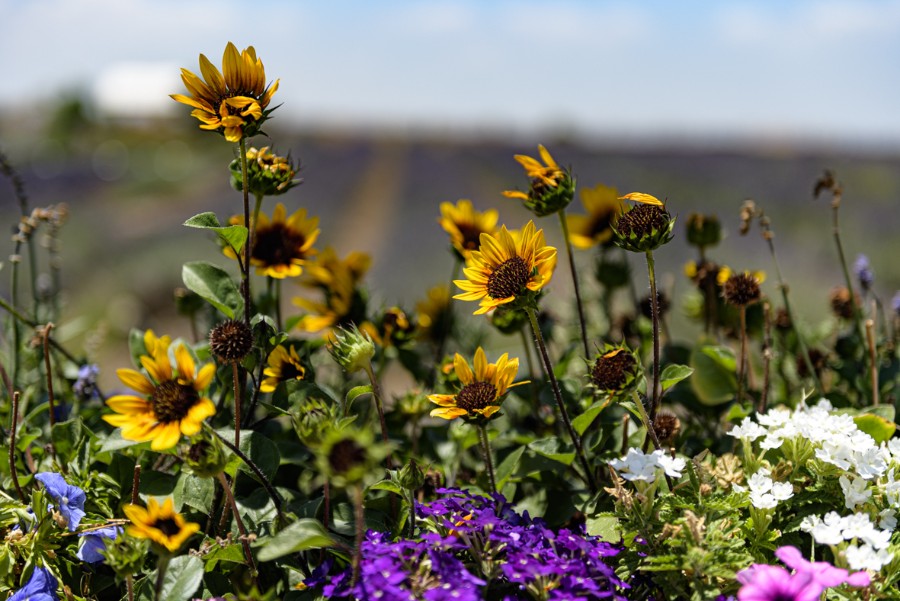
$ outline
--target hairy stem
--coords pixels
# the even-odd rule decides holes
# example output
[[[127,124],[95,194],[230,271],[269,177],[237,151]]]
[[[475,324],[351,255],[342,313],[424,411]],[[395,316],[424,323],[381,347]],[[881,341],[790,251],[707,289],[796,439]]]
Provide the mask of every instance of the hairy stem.
[[[579,320],[584,353],[584,357],[589,357],[590,353],[587,336],[586,328],[586,324],[580,292],[579,280],[577,275],[567,222],[565,214],[565,207],[557,213],[559,218],[566,246],[568,261],[572,278]]]
[[[479,434],[479,438],[487,472],[491,490],[490,492],[494,493],[498,492],[496,482],[493,462],[491,454],[490,443],[485,424],[478,424],[477,429]]]
[[[257,572],[257,568],[250,549],[247,531],[244,525],[241,517],[231,488],[223,472],[220,472],[217,476],[233,515],[240,535],[240,540],[247,564],[250,568],[255,580]]]
[[[655,419],[660,403],[659,391],[660,373],[660,348],[659,325],[659,311],[657,289],[655,273],[655,264],[652,251],[647,251],[646,256],[649,276],[653,343],[653,359],[652,382],[652,389],[650,393],[651,403],[649,418],[652,423]]]
[[[244,247],[244,259],[241,271],[242,282],[241,291],[243,295],[244,305],[244,313],[245,323],[250,327],[252,298],[250,287],[250,267],[253,239],[253,231],[251,227],[251,220],[249,204],[249,193],[248,168],[246,142],[242,136],[239,143],[242,177],[243,209],[244,213],[244,225],[248,231],[248,237]]]

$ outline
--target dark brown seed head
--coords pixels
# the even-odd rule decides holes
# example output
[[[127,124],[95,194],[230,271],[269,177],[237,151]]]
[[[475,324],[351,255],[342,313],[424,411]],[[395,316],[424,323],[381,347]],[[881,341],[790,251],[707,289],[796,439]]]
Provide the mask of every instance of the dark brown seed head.
[[[487,291],[489,296],[494,299],[504,299],[520,294],[528,282],[531,274],[524,259],[518,256],[513,256],[502,263],[488,276]]]
[[[723,298],[730,304],[740,307],[745,307],[759,301],[761,297],[761,291],[759,283],[756,277],[748,273],[738,273],[728,278],[723,287]]]
[[[664,445],[671,445],[680,432],[681,428],[681,424],[679,418],[673,413],[663,410],[658,413],[653,424],[654,430],[660,443]]]
[[[252,350],[253,342],[252,332],[245,322],[237,320],[227,320],[214,327],[209,335],[210,347],[214,355],[223,362],[239,362]]]
[[[853,318],[854,306],[849,290],[845,287],[837,287],[832,290],[829,298],[832,311],[836,317],[849,320]],[[857,305],[859,299],[856,297]]]
[[[180,421],[186,417],[190,409],[200,401],[200,395],[192,386],[181,384],[174,380],[167,380],[156,386],[149,399],[157,420],[163,424]]]
[[[664,208],[657,205],[640,204],[621,215],[615,223],[615,227],[623,237],[635,236],[641,238],[650,236],[657,232],[667,229],[671,218],[669,213]]]
[[[615,349],[597,358],[591,370],[591,381],[599,390],[618,391],[624,388],[635,374],[637,365],[634,356],[625,349]]]
[[[328,455],[328,461],[331,468],[338,474],[345,474],[355,467],[364,463],[366,455],[365,449],[352,439],[347,438],[339,441],[332,446]]]
[[[493,403],[496,399],[496,395],[497,391],[494,385],[488,382],[478,381],[464,386],[456,396],[456,403],[457,407],[464,409],[470,414],[475,414],[477,410],[483,409]]]

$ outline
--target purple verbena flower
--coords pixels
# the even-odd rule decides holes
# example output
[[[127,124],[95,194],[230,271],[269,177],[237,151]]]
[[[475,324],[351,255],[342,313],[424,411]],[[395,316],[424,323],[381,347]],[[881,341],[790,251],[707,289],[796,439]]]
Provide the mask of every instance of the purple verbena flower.
[[[86,497],[84,491],[77,486],[69,485],[61,475],[53,472],[42,472],[35,474],[35,478],[43,484],[47,492],[56,502],[56,508],[67,522],[68,529],[74,532],[85,514],[84,507]]]
[[[106,548],[106,540],[114,540],[122,531],[121,527],[108,527],[80,533],[83,542],[77,553],[77,557],[81,560],[87,563],[98,563],[103,562],[105,558],[102,553]]]
[[[99,375],[99,367],[95,364],[87,364],[80,367],[78,372],[78,376],[72,387],[73,391],[80,399],[85,400],[90,399],[96,391],[97,376]]]
[[[858,280],[863,291],[866,292],[870,289],[874,281],[874,273],[871,267],[867,256],[863,254],[859,254],[856,259],[853,265],[854,272]]]
[[[12,596],[7,599],[7,601],[58,601],[57,591],[58,585],[58,581],[47,568],[37,567],[33,572],[28,582]]]

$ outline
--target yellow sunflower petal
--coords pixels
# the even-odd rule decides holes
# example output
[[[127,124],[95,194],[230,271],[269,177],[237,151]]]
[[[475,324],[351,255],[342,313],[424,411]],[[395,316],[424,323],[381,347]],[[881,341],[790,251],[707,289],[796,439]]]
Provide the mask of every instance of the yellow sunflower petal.
[[[429,413],[433,417],[437,417],[449,420],[467,415],[467,411],[457,407],[449,407],[443,408],[436,408]]]
[[[148,395],[152,394],[155,388],[154,384],[148,380],[146,376],[132,369],[123,368],[116,371],[118,377],[125,385],[134,390],[143,394]]]
[[[664,204],[655,197],[645,193],[633,192],[620,197],[618,199],[630,200],[641,203],[659,206],[664,206]]]

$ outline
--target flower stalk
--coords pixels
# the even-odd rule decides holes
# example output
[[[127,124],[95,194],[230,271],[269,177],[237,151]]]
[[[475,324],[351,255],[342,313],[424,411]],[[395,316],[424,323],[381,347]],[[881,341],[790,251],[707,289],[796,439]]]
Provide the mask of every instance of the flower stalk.
[[[491,493],[498,493],[496,480],[489,439],[485,423],[481,423],[477,425],[478,433],[489,481]]]
[[[575,448],[577,456],[584,472],[586,482],[593,493],[597,492],[597,485],[585,453],[580,437],[574,429],[563,399],[559,385],[554,373],[536,315],[535,308],[526,306],[524,309],[528,315],[539,352],[546,373],[550,381],[556,403],[563,421]]]
[[[14,391],[12,397],[12,403],[11,420],[9,440],[9,461],[11,478],[19,498],[22,503],[26,503],[26,498],[18,480],[15,457],[16,443],[17,423],[20,395],[19,391]]]
[[[222,488],[235,520],[239,533],[241,543],[246,561],[251,570],[254,580],[255,580],[258,572],[249,545],[248,534],[241,517],[231,488],[223,472],[219,472],[217,478]]]
[[[579,280],[577,275],[567,221],[565,207],[556,213],[559,218],[566,247],[568,261],[572,278],[574,291],[579,319],[582,343],[585,357],[589,357],[590,353],[587,336],[586,327],[586,323],[580,291]]]
[[[660,402],[659,393],[660,371],[660,344],[659,309],[656,278],[655,273],[655,264],[652,249],[646,252],[650,289],[651,315],[652,320],[653,354],[652,387],[649,395],[651,399],[651,406],[649,414],[649,418],[652,431],[652,423],[655,418]]]

